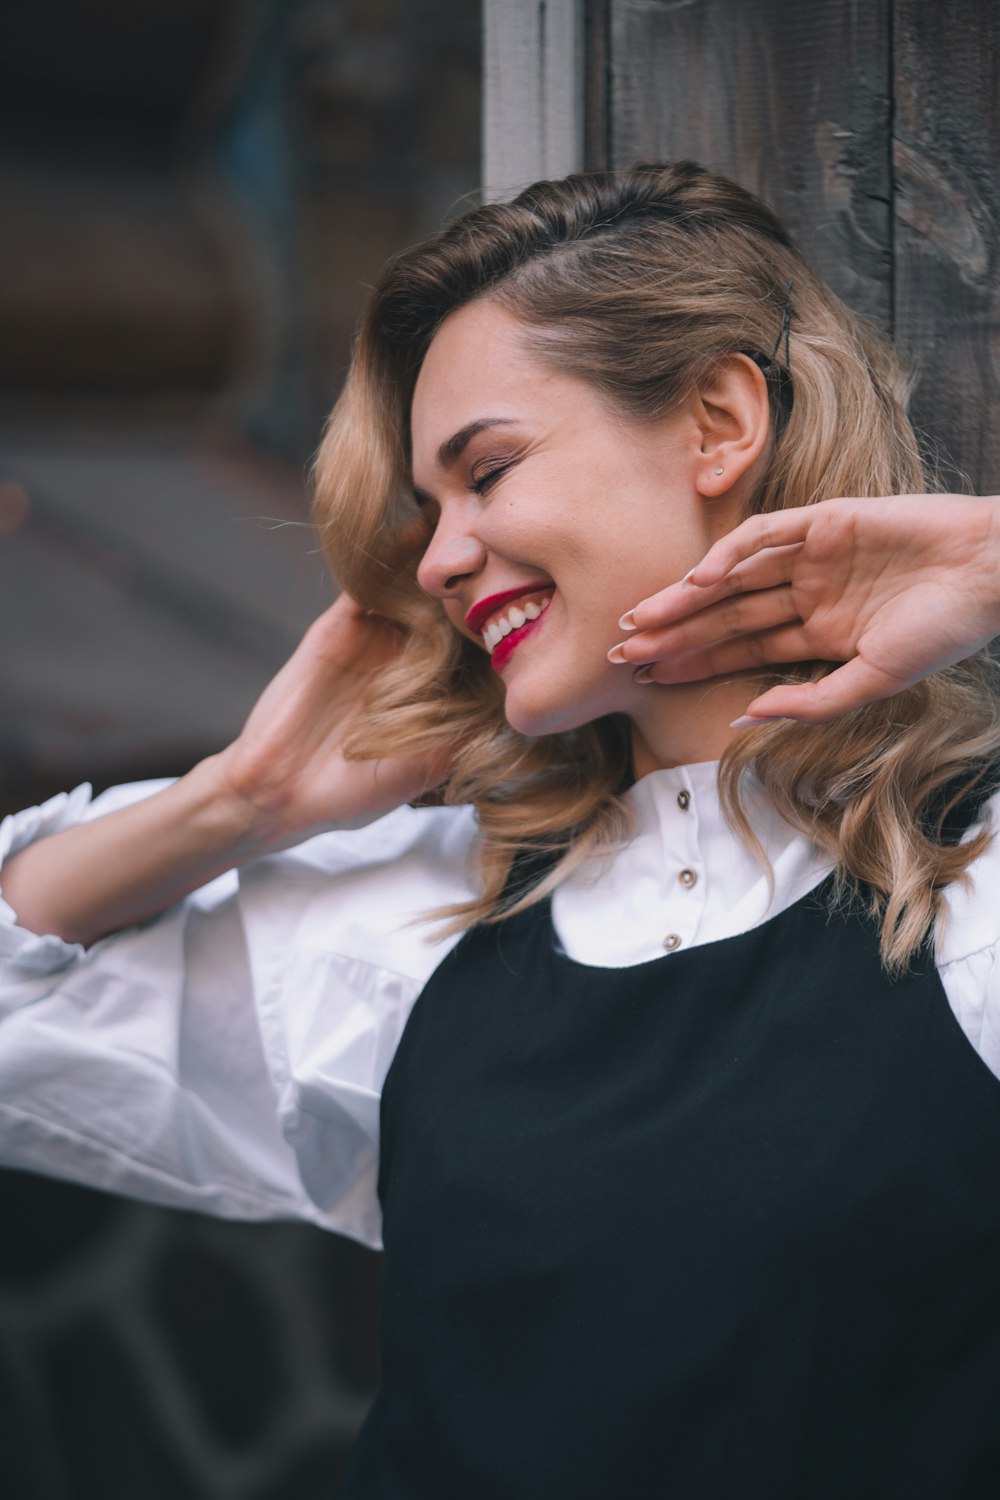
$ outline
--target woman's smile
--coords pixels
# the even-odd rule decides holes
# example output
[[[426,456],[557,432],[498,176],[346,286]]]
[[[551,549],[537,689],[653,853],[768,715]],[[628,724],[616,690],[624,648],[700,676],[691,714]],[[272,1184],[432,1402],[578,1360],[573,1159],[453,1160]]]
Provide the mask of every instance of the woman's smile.
[[[494,669],[499,671],[514,649],[531,631],[549,605],[554,589],[550,584],[540,587],[526,585],[487,598],[474,605],[466,617],[466,627],[480,634],[491,656]]]
[[[632,670],[608,663],[607,652],[621,637],[618,621],[639,599],[684,575],[713,541],[719,512],[710,513],[693,477],[702,458],[699,429],[685,409],[643,424],[614,413],[589,383],[544,364],[530,349],[530,330],[488,299],[466,307],[447,318],[428,348],[414,394],[412,409],[414,491],[433,531],[417,573],[420,585],[440,601],[454,626],[488,651],[504,682],[506,714],[513,728],[531,736],[567,730],[611,713],[647,715],[655,701],[662,712],[670,692],[634,683]]]

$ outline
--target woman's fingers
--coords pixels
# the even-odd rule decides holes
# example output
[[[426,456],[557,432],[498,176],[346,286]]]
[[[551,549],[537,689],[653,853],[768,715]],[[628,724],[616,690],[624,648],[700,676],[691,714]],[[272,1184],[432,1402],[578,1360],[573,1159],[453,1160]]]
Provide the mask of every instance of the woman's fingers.
[[[714,544],[688,576],[690,582],[699,587],[706,588],[718,583],[737,566],[767,549],[801,546],[817,516],[818,506],[805,506],[750,517]],[[838,502],[824,502],[829,508]]]
[[[673,658],[714,645],[721,645],[736,637],[752,637],[798,618],[789,585],[780,585],[769,589],[728,597],[684,619],[660,629],[644,630],[616,646],[610,656],[610,660],[623,664],[641,665],[656,663],[669,669]]]
[[[704,588],[692,583],[689,577],[640,602],[630,613],[629,626],[636,630],[649,631],[695,614],[735,595],[770,589],[790,581],[801,544],[793,544],[751,557],[738,565],[716,584]]]
[[[612,660],[633,666],[635,680],[669,685],[803,661],[841,663],[822,681],[772,688],[751,705],[751,718],[789,717],[819,723],[900,692],[911,683],[969,655],[1000,631],[1000,501],[956,496],[886,496],[861,499],[840,498],[748,519],[714,544],[685,580],[639,602],[622,621],[629,637],[612,652]]]
[[[801,624],[794,622],[711,645],[641,667],[634,674],[634,681],[672,685],[703,680],[714,676],[731,676],[736,673],[808,659],[808,647]]]
[[[874,701],[885,699],[901,691],[907,684],[874,666],[862,657],[855,657],[819,681],[774,687],[753,700],[748,707],[747,715],[755,719],[788,718],[807,723],[825,723]]]

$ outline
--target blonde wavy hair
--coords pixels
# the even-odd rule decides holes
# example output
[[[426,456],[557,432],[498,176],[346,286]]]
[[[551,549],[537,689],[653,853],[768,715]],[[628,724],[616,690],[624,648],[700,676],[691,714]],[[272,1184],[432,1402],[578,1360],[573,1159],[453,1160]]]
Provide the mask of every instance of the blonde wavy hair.
[[[349,376],[316,460],[315,519],[334,575],[351,596],[400,627],[400,656],[372,680],[348,753],[367,760],[397,747],[451,759],[444,801],[473,804],[479,817],[481,895],[444,913],[455,927],[497,920],[540,899],[586,856],[619,847],[629,830],[621,795],[632,779],[628,723],[612,716],[567,733],[527,739],[506,725],[501,688],[485,653],[458,633],[416,583],[418,514],[409,473],[409,407],[421,361],[445,317],[476,299],[489,297],[523,322],[532,352],[558,370],[589,381],[613,409],[637,420],[659,418],[686,395],[720,357],[739,350],[758,360],[768,380],[773,415],[768,457],[750,513],[846,496],[925,492],[930,481],[905,410],[908,383],[883,337],[845,307],[809,268],[774,213],[748,191],[688,161],[536,183],[511,202],[473,208],[433,238],[392,260],[378,282],[361,326]],[[890,972],[904,968],[927,940],[945,888],[990,842],[985,828],[960,845],[945,821],[952,807],[984,793],[1000,753],[1000,714],[992,660],[983,652],[900,693],[821,727],[782,721],[737,737],[725,752],[718,774],[723,803],[735,832],[764,860],[740,797],[747,772],[754,772],[774,806],[836,863],[835,900],[860,902],[879,923],[882,960]],[[830,664],[807,663],[761,675],[761,685],[821,677]],[[793,283],[788,368],[775,345]]]

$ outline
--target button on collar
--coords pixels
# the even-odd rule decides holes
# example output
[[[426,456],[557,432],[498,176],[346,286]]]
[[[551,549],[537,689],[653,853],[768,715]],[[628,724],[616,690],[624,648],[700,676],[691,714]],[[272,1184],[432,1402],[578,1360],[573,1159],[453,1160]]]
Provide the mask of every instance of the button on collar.
[[[685,788],[678,792],[676,800],[677,804],[681,811],[687,811],[690,805],[691,798],[689,793]]]
[[[691,889],[697,882],[698,877],[696,872],[688,867],[679,872],[678,876],[678,880],[682,887],[686,889]]]

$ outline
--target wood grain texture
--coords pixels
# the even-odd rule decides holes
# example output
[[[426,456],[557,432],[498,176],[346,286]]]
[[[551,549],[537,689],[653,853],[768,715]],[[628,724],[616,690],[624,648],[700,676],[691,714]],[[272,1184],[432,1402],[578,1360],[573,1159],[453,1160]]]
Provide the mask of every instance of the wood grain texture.
[[[692,158],[718,169],[765,197],[794,232],[806,257],[852,307],[888,326],[892,313],[890,174],[890,0],[610,0],[608,99],[610,166],[620,166],[637,159]]]
[[[484,83],[483,162],[484,199],[506,199],[531,182],[546,177],[559,177],[582,167],[584,156],[584,0],[484,0]]]
[[[950,465],[964,472],[974,490],[1000,492],[1000,124],[1000,7],[992,0],[895,0],[894,71],[897,109],[894,146],[895,206],[895,320],[898,344],[913,359],[919,374],[912,414],[944,462],[945,477],[956,483]]]
[[[584,40],[585,62],[584,87],[584,163],[587,170],[607,170],[610,165],[610,46],[611,0],[584,0]]]

